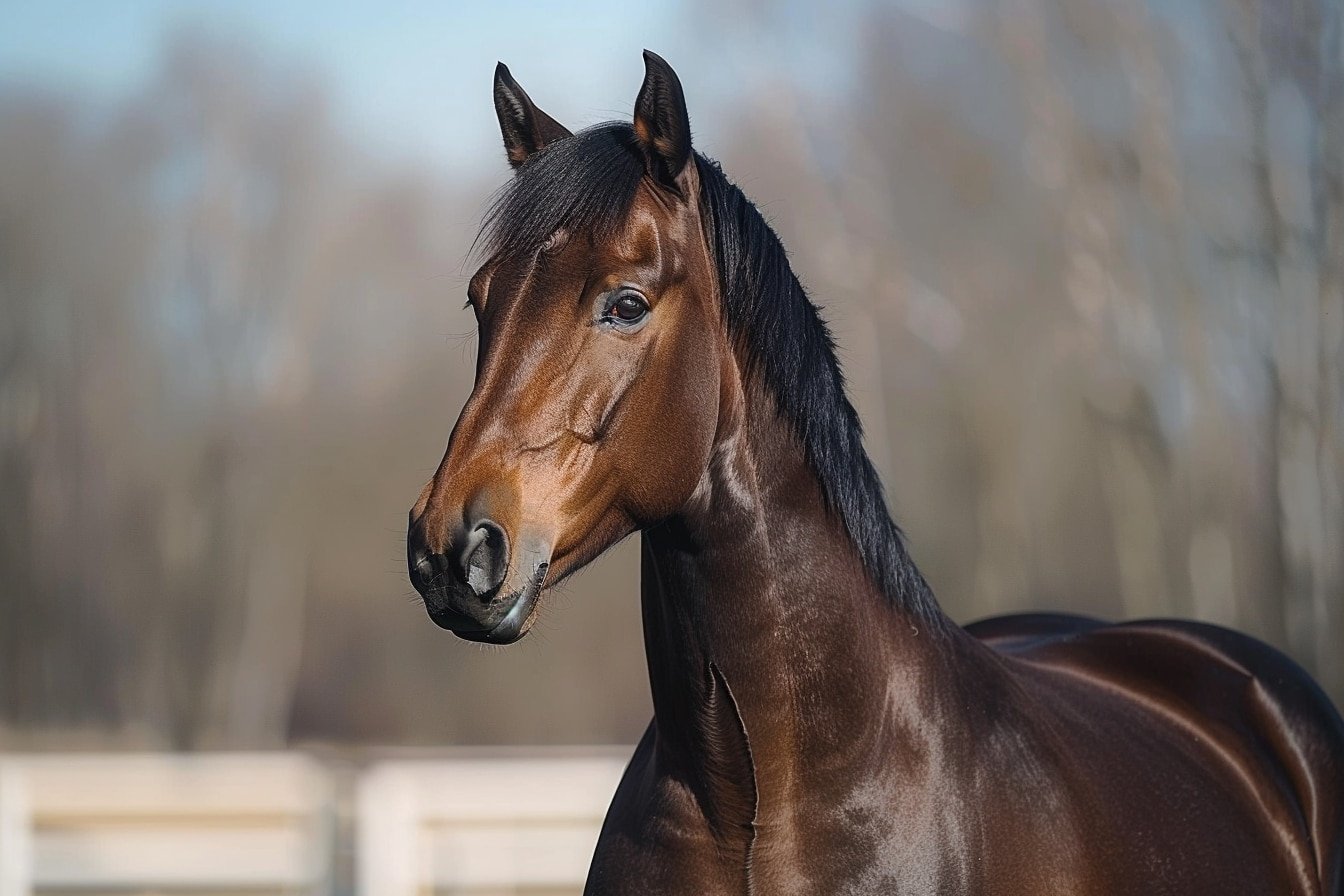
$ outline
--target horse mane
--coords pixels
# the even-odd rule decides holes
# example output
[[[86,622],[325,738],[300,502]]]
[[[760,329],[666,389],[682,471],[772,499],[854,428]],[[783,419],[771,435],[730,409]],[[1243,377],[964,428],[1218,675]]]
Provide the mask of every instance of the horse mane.
[[[717,272],[728,329],[745,374],[754,374],[768,389],[799,440],[830,510],[840,517],[870,578],[889,599],[931,624],[943,619],[931,591],[909,556],[900,531],[888,511],[881,481],[862,445],[862,424],[848,399],[831,332],[791,268],[783,244],[755,205],[725,176],[719,164],[695,152],[702,212]],[[587,231],[599,240],[612,236],[625,222],[646,167],[630,124],[610,121],[552,143],[526,160],[490,207],[479,242],[490,255],[535,252],[556,230]]]

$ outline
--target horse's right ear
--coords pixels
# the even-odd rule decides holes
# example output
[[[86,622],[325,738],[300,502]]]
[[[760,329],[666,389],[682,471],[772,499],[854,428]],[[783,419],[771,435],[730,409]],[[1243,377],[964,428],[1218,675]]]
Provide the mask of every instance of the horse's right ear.
[[[570,131],[537,107],[511,75],[507,66],[499,62],[494,75],[493,98],[507,155],[511,166],[517,169],[534,153],[551,143],[571,135]]]

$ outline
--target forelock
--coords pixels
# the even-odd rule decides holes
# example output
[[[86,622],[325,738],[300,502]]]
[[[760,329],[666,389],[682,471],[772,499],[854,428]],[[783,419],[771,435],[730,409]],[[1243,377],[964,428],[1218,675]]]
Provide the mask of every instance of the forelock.
[[[636,146],[633,130],[628,123],[612,122],[600,124],[550,144],[527,159],[493,201],[477,243],[490,257],[532,253],[561,228],[575,236],[587,233],[600,242],[614,235],[625,223],[644,172],[643,160]]]

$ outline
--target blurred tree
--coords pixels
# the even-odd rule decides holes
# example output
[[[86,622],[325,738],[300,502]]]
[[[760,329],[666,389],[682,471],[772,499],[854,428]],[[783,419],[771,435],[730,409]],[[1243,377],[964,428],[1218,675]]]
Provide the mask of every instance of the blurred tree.
[[[1344,642],[1344,508],[1340,505],[1341,427],[1340,136],[1344,131],[1338,4],[1239,2],[1186,5],[1018,0],[980,4],[861,6],[845,28],[821,23],[756,50],[763,68],[726,165],[775,214],[806,281],[837,319],[879,467],[889,473],[900,511],[948,609],[961,618],[1045,606],[1112,616],[1185,615],[1241,627],[1283,646],[1313,669],[1334,695],[1344,695],[1338,645]],[[735,3],[709,55],[771,29],[781,12]],[[809,85],[794,70],[819,35],[832,35],[840,75]],[[888,338],[864,340],[874,320]]]
[[[355,400],[376,401],[415,368],[385,357],[379,370],[346,355],[354,331],[366,356],[392,342],[369,308],[370,297],[393,299],[426,270],[450,267],[426,242],[433,188],[371,176],[341,143],[319,90],[234,45],[187,33],[170,46],[160,75],[147,91],[108,114],[94,114],[53,97],[5,98],[0,174],[0,232],[6,234],[0,288],[5,296],[5,508],[7,591],[0,701],[6,720],[80,726],[144,726],[146,734],[178,748],[216,742],[274,746],[287,739],[300,657],[314,525],[308,500],[317,484],[301,464],[326,416]],[[399,310],[403,324],[428,302]]]

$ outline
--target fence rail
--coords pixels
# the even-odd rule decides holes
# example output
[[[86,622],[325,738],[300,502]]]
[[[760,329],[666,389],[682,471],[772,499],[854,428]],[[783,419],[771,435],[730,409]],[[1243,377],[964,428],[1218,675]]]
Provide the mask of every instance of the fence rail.
[[[337,856],[353,856],[354,891],[367,896],[563,894],[580,892],[601,821],[624,766],[624,752],[604,751],[588,755],[523,754],[383,761],[364,764],[352,778],[309,756],[294,754],[102,755],[0,755],[0,896],[36,896],[43,893],[275,893],[335,896],[350,889],[335,871]],[[337,823],[342,811],[351,814],[347,824]]]

